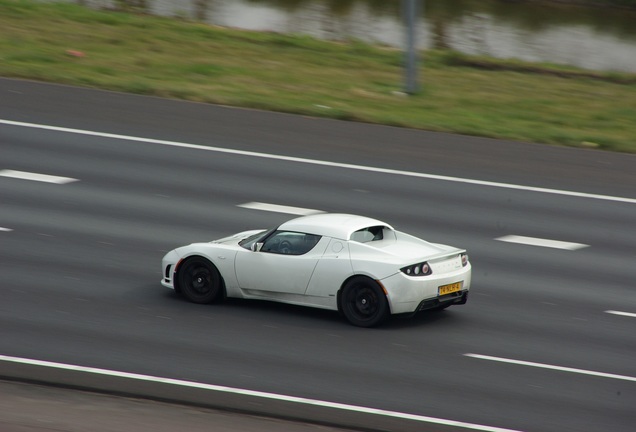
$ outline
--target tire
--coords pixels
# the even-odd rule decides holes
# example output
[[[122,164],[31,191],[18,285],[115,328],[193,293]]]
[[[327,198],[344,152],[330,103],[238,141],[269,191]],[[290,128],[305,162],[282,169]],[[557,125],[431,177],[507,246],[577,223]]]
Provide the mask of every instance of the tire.
[[[385,293],[376,282],[366,277],[355,277],[346,283],[342,290],[341,301],[341,311],[344,316],[352,325],[360,327],[372,327],[381,323],[386,320],[389,314],[389,308]]]
[[[177,277],[177,281],[179,289],[186,299],[194,303],[204,304],[218,301],[222,296],[223,291],[221,277],[216,267],[207,259],[200,257],[192,257],[183,262],[178,268]]]

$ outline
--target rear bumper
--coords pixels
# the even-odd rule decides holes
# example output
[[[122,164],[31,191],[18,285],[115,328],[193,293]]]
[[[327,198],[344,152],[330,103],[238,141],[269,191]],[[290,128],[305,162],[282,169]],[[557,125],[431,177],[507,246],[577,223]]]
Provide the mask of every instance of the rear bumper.
[[[380,281],[386,291],[392,314],[414,313],[422,310],[431,309],[445,305],[466,303],[467,295],[471,285],[471,267],[469,263],[466,267],[445,273],[418,277],[407,276],[401,272]],[[444,295],[439,295],[440,288],[449,284],[460,284],[461,288],[456,292]]]
[[[462,291],[439,297],[430,299],[423,300],[418,306],[415,312],[426,310],[434,309],[447,306],[454,305],[461,305],[466,303],[468,298],[468,291]]]

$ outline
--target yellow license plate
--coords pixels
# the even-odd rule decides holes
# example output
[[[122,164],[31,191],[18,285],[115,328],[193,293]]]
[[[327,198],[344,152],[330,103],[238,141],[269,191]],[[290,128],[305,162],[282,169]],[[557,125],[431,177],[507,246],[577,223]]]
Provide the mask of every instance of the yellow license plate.
[[[444,295],[459,291],[461,290],[462,282],[458,282],[456,283],[449,284],[447,285],[439,286],[439,295]]]

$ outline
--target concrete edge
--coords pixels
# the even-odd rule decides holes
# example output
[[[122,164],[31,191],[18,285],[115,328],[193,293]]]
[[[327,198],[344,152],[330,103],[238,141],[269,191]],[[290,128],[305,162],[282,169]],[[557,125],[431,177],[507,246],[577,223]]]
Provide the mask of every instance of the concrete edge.
[[[169,403],[207,408],[297,422],[309,423],[366,432],[394,431],[411,432],[430,430],[433,425],[411,420],[364,412],[359,412],[290,401],[260,398],[256,396],[230,393],[190,387],[182,387],[168,383],[140,381],[122,377],[94,374],[82,371],[49,368],[44,366],[1,361],[0,366],[0,379],[86,391],[117,396],[137,398]],[[449,426],[435,425],[435,430],[450,430]]]

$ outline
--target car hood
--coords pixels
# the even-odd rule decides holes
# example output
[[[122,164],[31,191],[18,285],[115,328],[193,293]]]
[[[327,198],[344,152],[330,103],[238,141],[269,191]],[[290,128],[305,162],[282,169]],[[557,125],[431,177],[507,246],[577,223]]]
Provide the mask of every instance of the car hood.
[[[215,240],[211,241],[210,243],[220,244],[237,243],[246,238],[257,233],[267,231],[264,229],[260,229],[258,230],[252,230],[240,232],[230,236]]]

